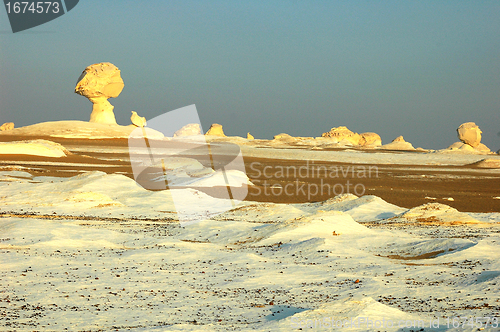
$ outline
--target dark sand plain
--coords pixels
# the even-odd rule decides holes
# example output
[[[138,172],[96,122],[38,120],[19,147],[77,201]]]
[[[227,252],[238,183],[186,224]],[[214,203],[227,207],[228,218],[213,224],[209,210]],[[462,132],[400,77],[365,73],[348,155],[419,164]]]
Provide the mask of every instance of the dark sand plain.
[[[324,201],[344,191],[355,194],[376,195],[390,203],[406,208],[410,208],[431,202],[437,202],[449,205],[463,212],[500,212],[500,182],[500,173],[491,172],[473,165],[456,166],[416,165],[359,164],[332,162],[254,158],[243,155],[247,174],[255,186],[250,186],[246,200],[263,202],[294,203]],[[76,175],[84,171],[98,170],[108,173],[119,173],[133,178],[127,147],[128,141],[124,139],[74,139],[47,137],[36,137],[57,142],[66,147],[73,154],[63,158],[54,158],[20,155],[2,155],[0,159],[0,169],[5,170],[14,169],[26,171],[36,176],[54,176],[67,177]],[[35,138],[0,135],[0,141],[17,141]],[[212,195],[216,195],[220,188],[200,189]],[[332,176],[331,169],[338,169],[337,176]],[[279,172],[282,168],[290,172]],[[403,153],[397,150],[393,153]]]

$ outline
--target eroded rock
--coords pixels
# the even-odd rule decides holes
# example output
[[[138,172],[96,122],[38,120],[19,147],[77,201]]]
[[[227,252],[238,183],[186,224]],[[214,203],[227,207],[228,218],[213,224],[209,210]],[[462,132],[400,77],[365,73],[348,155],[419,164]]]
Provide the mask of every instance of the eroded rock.
[[[135,111],[131,111],[132,115],[131,116],[131,123],[138,127],[143,127],[147,125],[146,118],[144,117],[139,116]]]
[[[475,148],[476,147],[480,144],[482,131],[479,128],[474,122],[468,122],[460,125],[457,130],[458,136],[460,140],[464,143],[469,145]]]
[[[224,137],[228,137],[224,134],[222,125],[215,123],[213,124],[212,124],[208,131],[207,131],[205,135],[210,136],[215,136]]]
[[[115,98],[123,91],[124,83],[120,74],[120,70],[114,65],[108,62],[89,65],[82,73],[79,78],[74,92],[90,99],[89,100],[93,103],[93,107],[89,122],[112,124],[117,124],[115,116],[113,111],[114,107],[108,101],[109,98]]]
[[[378,134],[371,132],[366,132],[359,135],[361,136],[360,145],[367,146],[380,146],[382,145],[382,141],[380,136]]]
[[[200,125],[197,123],[191,123],[193,124],[188,124],[184,126],[180,129],[178,130],[174,133],[173,137],[185,136],[189,136],[200,135],[202,134]]]
[[[0,131],[6,131],[14,129],[14,123],[12,122],[6,122],[8,123],[4,123],[1,127],[0,125]]]
[[[415,150],[415,149],[411,143],[405,141],[402,135],[397,137],[391,143],[383,145],[380,147],[381,149],[392,150]]]
[[[341,127],[337,127],[331,128],[331,130],[322,134],[322,137],[335,138],[340,143],[354,145],[359,145],[363,142],[362,139],[361,135],[358,134],[353,132],[346,127],[344,126],[339,126]]]

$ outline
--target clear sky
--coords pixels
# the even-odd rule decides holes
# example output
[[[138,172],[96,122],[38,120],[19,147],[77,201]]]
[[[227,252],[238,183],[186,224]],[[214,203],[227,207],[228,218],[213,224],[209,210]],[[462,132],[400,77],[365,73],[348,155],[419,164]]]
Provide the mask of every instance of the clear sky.
[[[276,1],[176,1],[82,0],[73,10],[58,19],[26,31],[12,34],[4,7],[0,9],[0,124],[11,120],[18,126],[53,120],[88,120],[91,112],[91,102],[73,92],[78,77],[86,66],[100,62],[111,62],[121,70],[126,87],[118,98],[112,99],[118,124],[129,125],[131,109],[149,119],[168,111],[195,103],[205,130],[213,123],[221,123],[227,135],[245,136],[249,130],[256,138],[271,138],[282,131],[295,136],[317,136],[333,127],[344,125],[356,132],[378,132],[386,144],[400,134],[416,146],[437,149],[446,147],[457,140],[456,129],[462,122],[475,121],[483,131],[483,142],[496,152],[500,146],[500,1],[492,1],[294,1],[290,0]]]

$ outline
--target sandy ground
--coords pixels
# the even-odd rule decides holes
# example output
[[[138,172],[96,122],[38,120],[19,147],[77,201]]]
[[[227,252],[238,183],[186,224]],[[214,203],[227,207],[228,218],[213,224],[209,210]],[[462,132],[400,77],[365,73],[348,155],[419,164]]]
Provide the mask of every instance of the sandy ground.
[[[46,138],[64,145],[72,154],[62,158],[47,158],[19,155],[2,155],[0,161],[0,252],[0,329],[7,331],[181,331],[301,331],[320,322],[318,330],[331,330],[331,321],[343,324],[353,319],[359,323],[367,318],[409,324],[405,327],[375,328],[359,324],[355,331],[453,331],[453,323],[464,323],[463,331],[498,331],[500,304],[498,297],[500,283],[499,236],[500,215],[500,211],[499,172],[474,166],[365,163],[347,161],[308,161],[303,158],[290,158],[290,149],[276,152],[289,154],[287,159],[260,158],[250,153],[244,157],[247,174],[254,184],[240,207],[186,227],[180,227],[170,191],[146,191],[133,182],[126,140],[83,140]],[[349,188],[365,196],[336,195]],[[336,193],[313,193],[322,188],[338,189]],[[216,196],[221,188],[199,189]],[[406,155],[395,152],[398,156],[419,157],[416,153]]]
[[[288,203],[316,202],[323,201],[338,194],[349,192],[358,195],[376,195],[391,203],[403,207],[410,208],[429,202],[442,202],[464,212],[500,212],[500,173],[472,165],[455,166],[443,165],[418,165],[364,164],[344,162],[332,162],[248,157],[243,155],[247,174],[255,186],[250,186],[247,200],[263,202]],[[119,173],[133,178],[128,152],[128,141],[123,139],[95,140],[86,140],[46,137],[42,137],[62,144],[73,154],[65,158],[48,158],[20,155],[2,155],[0,166],[6,169],[13,166],[26,167],[33,175],[72,176],[82,171],[99,170],[108,173]],[[8,136],[0,136],[3,141],[27,139],[26,137]],[[217,196],[218,188],[212,190],[200,189]],[[406,152],[413,155],[419,152]],[[379,151],[372,151],[368,153],[379,153]]]

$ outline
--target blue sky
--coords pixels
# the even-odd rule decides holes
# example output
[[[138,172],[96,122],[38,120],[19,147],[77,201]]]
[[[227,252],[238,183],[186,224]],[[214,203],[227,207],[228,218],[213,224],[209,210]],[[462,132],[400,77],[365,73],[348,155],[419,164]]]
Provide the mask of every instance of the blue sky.
[[[483,142],[496,152],[500,147],[500,40],[500,1],[172,1],[104,1],[82,0],[73,10],[58,19],[26,31],[12,34],[5,10],[0,10],[0,122],[14,121],[19,126],[54,120],[89,120],[91,102],[73,92],[78,76],[87,65],[100,62],[111,62],[120,68],[125,85],[122,95],[109,101],[114,105],[118,123],[128,125],[131,109],[148,118],[195,103],[205,130],[214,122],[222,124],[227,135],[245,136],[249,130],[256,138],[271,138],[282,131],[295,136],[317,136],[333,127],[344,125],[356,132],[378,132],[386,144],[400,134],[417,147],[444,148],[457,140],[456,129],[462,122],[475,121],[483,131]]]

